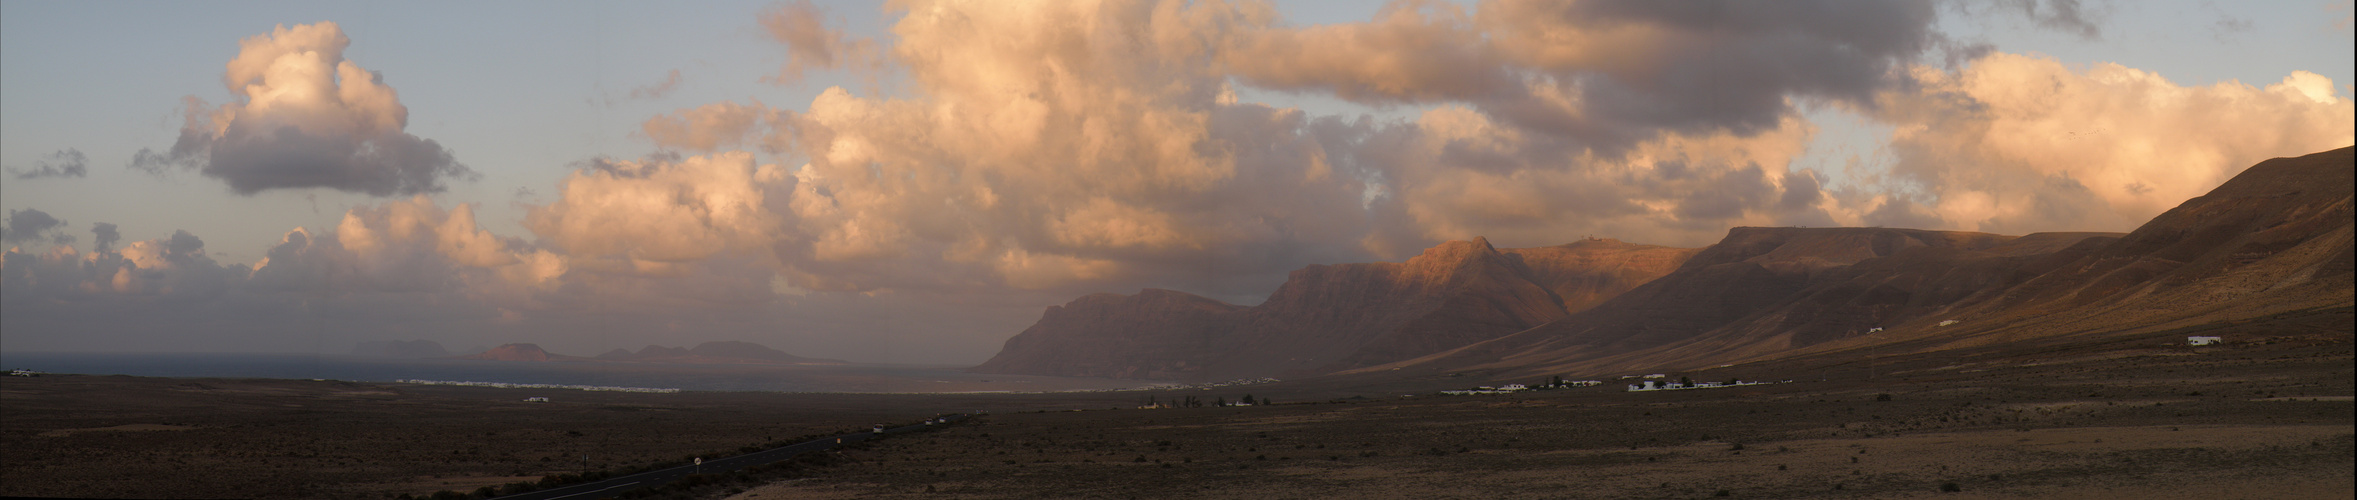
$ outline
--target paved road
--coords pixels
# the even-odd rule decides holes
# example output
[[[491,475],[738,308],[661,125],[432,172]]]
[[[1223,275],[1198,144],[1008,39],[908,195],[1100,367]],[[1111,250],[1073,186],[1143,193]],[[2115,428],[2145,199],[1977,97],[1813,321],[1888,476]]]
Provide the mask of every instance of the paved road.
[[[615,496],[634,489],[661,486],[695,473],[712,474],[733,472],[748,467],[773,463],[789,459],[804,452],[825,450],[866,440],[878,436],[870,431],[825,437],[815,440],[732,457],[705,460],[701,466],[689,465],[611,478],[594,482],[513,495],[496,497],[503,500],[586,500]],[[931,426],[917,424],[887,429],[886,435],[924,430]],[[969,418],[964,414],[955,414],[945,417],[950,423]]]

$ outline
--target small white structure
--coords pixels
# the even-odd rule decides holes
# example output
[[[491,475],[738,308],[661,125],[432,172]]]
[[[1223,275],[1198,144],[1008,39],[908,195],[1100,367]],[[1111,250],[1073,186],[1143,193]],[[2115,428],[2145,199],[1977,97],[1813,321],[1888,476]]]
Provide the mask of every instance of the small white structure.
[[[1959,321],[1951,319],[1952,320],[1945,320],[1936,325],[1942,327],[1953,325],[1959,323]]]
[[[534,402],[541,403],[550,402],[550,399],[546,397],[529,397],[523,400],[526,402]]]
[[[2190,346],[2206,346],[2213,345],[2223,342],[2222,337],[2214,336],[2189,336],[2186,343]]]

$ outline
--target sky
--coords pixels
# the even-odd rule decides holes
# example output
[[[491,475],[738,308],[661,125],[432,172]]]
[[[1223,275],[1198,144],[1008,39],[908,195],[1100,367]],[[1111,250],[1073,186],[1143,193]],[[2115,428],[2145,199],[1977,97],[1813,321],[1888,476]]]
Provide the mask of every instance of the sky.
[[[2264,159],[2346,147],[2357,141],[2350,1],[2073,1],[2069,0],[1698,2],[1604,1],[1253,1],[555,2],[82,2],[0,1],[0,223],[0,351],[346,353],[359,341],[429,339],[459,350],[528,341],[565,355],[743,339],[800,355],[883,363],[978,364],[1050,307],[1089,293],[1167,288],[1253,305],[1302,265],[1403,260],[1439,242],[1484,237],[1500,247],[1549,246],[1591,236],[1678,247],[1708,246],[1735,226],[1885,226],[2001,233],[2126,231]]]

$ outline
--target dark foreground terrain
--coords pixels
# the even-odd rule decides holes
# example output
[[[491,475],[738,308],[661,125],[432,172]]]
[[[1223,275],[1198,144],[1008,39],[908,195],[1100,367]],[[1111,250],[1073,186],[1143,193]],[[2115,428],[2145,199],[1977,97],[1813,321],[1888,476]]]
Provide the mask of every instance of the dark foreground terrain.
[[[845,453],[854,461],[814,477],[758,487],[731,498],[1623,498],[1877,498],[1935,496],[1946,498],[2348,498],[2356,492],[2351,341],[2347,309],[2197,331],[2241,340],[2226,346],[2184,347],[2184,332],[2085,341],[2054,340],[2031,354],[1971,351],[1843,364],[1801,360],[1777,366],[1738,366],[1692,375],[1697,380],[1765,378],[1778,370],[1805,381],[1739,388],[1631,393],[1622,384],[1506,395],[1393,397],[1251,407],[1051,412],[993,415],[974,423]]]
[[[2352,321],[2346,308],[2205,329],[1881,358],[1826,356],[1670,375],[1701,380],[1794,380],[1788,383],[1737,388],[1631,393],[1616,379],[1598,387],[1480,396],[1434,396],[1431,389],[1493,383],[1481,373],[1366,376],[1187,391],[1009,395],[855,395],[750,393],[639,394],[310,381],[57,376],[0,379],[0,496],[377,498],[459,491],[583,470],[621,470],[886,423],[909,423],[943,411],[991,413],[942,430],[890,437],[836,452],[792,474],[716,479],[688,496],[748,498],[1132,498],[1694,498],[1895,497],[2346,498],[2357,492]],[[1247,393],[1278,398],[1277,406],[1137,409],[1148,400],[1237,400]],[[2223,335],[2230,343],[2213,347],[2182,346],[2184,334]]]

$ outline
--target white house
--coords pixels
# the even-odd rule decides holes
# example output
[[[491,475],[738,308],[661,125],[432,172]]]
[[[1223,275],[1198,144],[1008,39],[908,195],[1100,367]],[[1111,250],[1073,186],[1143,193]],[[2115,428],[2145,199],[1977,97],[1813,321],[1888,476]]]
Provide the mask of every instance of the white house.
[[[2222,337],[2216,336],[2189,336],[2186,343],[2190,346],[2203,346],[2214,345],[2222,342]]]

